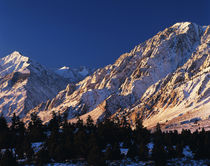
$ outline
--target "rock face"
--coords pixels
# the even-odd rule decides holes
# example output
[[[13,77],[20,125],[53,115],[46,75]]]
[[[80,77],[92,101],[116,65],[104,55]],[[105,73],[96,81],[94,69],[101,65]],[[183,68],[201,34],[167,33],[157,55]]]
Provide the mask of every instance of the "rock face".
[[[79,82],[80,81],[86,77],[87,76],[91,75],[94,71],[94,69],[91,69],[84,66],[82,66],[78,68],[72,68],[65,66],[62,67],[54,71],[57,73],[57,74],[67,79],[69,79],[70,82],[75,83]]]
[[[46,123],[51,117],[51,112],[53,111],[62,113],[68,111],[69,115],[68,118],[72,119],[79,115],[84,119],[89,115],[93,117],[95,121],[102,120],[106,117],[115,116],[121,117],[125,115],[131,124],[136,115],[144,119],[144,125],[149,127],[161,121],[172,119],[182,112],[184,114],[190,114],[194,117],[199,115],[205,118],[208,116],[210,108],[209,103],[209,54],[209,26],[205,27],[199,26],[193,23],[187,22],[178,23],[164,30],[145,42],[138,45],[131,51],[120,56],[113,65],[109,65],[103,68],[97,70],[91,75],[86,78],[75,85],[68,86],[65,90],[61,91],[55,98],[32,109],[25,119],[27,120],[31,112],[37,112]],[[200,115],[196,113],[201,112]]]
[[[55,97],[58,92],[65,88],[68,83],[66,79],[63,78],[39,64],[31,60],[27,57],[23,56],[18,52],[13,52],[12,54],[0,59],[0,113],[7,117],[11,117],[14,112],[21,117],[24,117],[27,113],[30,110],[39,104]]]

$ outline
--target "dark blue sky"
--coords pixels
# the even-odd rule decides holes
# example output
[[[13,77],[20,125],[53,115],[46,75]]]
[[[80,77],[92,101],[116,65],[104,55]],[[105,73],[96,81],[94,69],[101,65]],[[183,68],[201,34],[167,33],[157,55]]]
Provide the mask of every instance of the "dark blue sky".
[[[82,65],[92,67],[102,67],[113,62],[123,53],[128,52],[136,45],[146,40],[165,28],[172,25],[177,22],[188,21],[194,22],[201,25],[206,25],[210,24],[210,0],[118,0],[0,0],[0,57],[6,56],[15,50],[20,51],[23,55],[28,56],[44,65],[51,67],[59,67],[64,65],[77,67]]]

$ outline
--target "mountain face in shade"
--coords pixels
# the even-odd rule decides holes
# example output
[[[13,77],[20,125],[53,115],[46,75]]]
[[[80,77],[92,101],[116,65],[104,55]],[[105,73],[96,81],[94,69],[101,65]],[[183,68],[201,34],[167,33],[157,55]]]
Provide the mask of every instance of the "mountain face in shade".
[[[210,26],[201,26],[188,22],[177,23],[170,27],[158,33],[157,35],[138,45],[131,51],[120,56],[114,64],[96,70],[92,75],[88,76],[77,84],[68,85],[65,90],[59,92],[56,97],[40,104],[31,110],[25,118],[25,121],[29,120],[29,114],[36,111],[45,123],[50,120],[52,111],[63,113],[67,111],[69,116],[67,117],[72,121],[76,120],[74,118],[79,115],[82,119],[86,119],[90,114],[96,122],[108,117],[112,118],[116,116],[120,118],[126,116],[127,120],[132,124],[136,117],[144,119],[144,125],[148,127],[153,127],[158,122],[167,124],[176,123],[193,119],[198,117],[202,120],[208,120],[210,112],[209,72],[210,68],[209,62],[210,52]]]
[[[80,68],[72,68],[65,66],[62,67],[54,71],[57,73],[57,74],[67,79],[69,79],[70,82],[72,82],[76,83],[80,81],[86,77],[87,76],[93,73],[94,69],[91,69],[84,66],[78,67]]]
[[[68,81],[60,76],[49,70],[37,63],[15,51],[12,54],[0,59],[0,113],[7,117],[11,117],[14,112],[21,117],[24,117],[27,113],[30,110],[42,102],[46,101],[55,97],[57,93],[66,87],[68,83]]]

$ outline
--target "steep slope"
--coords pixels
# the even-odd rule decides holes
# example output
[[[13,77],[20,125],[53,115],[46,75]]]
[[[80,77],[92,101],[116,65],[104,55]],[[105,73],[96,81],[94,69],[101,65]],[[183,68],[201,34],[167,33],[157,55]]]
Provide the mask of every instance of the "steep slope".
[[[166,128],[172,128],[176,127],[181,124],[192,123],[196,121],[207,120],[209,119],[210,111],[210,46],[209,48],[210,40],[210,26],[205,28],[205,32],[201,38],[201,43],[196,50],[185,64],[177,69],[176,71],[167,75],[166,77],[149,87],[139,101],[129,109],[126,109],[119,113],[116,113],[115,116],[126,116],[132,121],[138,116],[144,118],[144,125],[150,128],[155,126],[158,122],[165,125]]]
[[[80,68],[72,68],[65,66],[63,66],[63,67],[56,70],[55,71],[57,74],[65,78],[69,79],[70,82],[72,82],[76,83],[80,81],[86,77],[87,76],[91,75],[93,73],[94,69],[91,69],[84,66],[78,67]]]
[[[168,75],[168,77],[162,80],[155,84],[147,90],[141,100],[141,103],[147,104],[147,107],[143,106],[136,106],[142,108],[137,110],[143,113],[144,119],[144,125],[150,127],[154,126],[157,122],[164,123],[166,128],[173,128],[181,124],[193,123],[199,121],[209,120],[208,125],[204,127],[210,126],[210,26],[207,26],[204,34],[201,39],[201,43],[191,57],[183,66],[179,68],[172,74]],[[197,126],[198,128],[203,126]]]
[[[46,123],[51,117],[51,111],[69,112],[69,120],[80,114],[82,118],[86,118],[89,114],[94,117],[94,120],[101,120],[105,117],[109,117],[113,114],[120,117],[121,115],[126,114],[129,121],[129,112],[137,112],[133,108],[145,101],[140,99],[148,93],[147,89],[159,82],[167,78],[178,69],[188,62],[203,44],[207,46],[206,50],[209,50],[209,45],[207,44],[208,40],[202,41],[209,34],[205,34],[205,28],[189,22],[182,23],[178,23],[164,30],[145,42],[137,46],[129,53],[123,54],[113,65],[109,65],[96,71],[90,76],[89,76],[74,86],[67,86],[67,88],[61,92],[53,99],[41,104],[29,112],[37,112]],[[155,92],[151,92],[150,91],[152,98]],[[28,119],[29,115],[28,113],[26,120]]]
[[[68,82],[63,78],[39,64],[31,60],[27,57],[23,56],[18,52],[13,52],[12,54],[0,59],[0,111],[4,116],[9,117],[14,113],[15,113],[23,118],[27,112],[34,107],[40,103],[52,98],[61,90],[65,88]]]

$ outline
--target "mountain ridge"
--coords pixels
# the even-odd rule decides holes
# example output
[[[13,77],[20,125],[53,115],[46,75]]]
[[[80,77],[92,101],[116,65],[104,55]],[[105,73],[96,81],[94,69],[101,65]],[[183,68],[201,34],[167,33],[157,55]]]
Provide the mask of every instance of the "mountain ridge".
[[[179,22],[157,33],[155,36],[136,46],[128,53],[122,54],[114,63],[98,69],[93,72],[93,70],[85,67],[75,69],[65,66],[56,70],[50,70],[16,51],[0,60],[0,111],[7,117],[11,117],[14,112],[27,122],[30,120],[30,114],[34,112],[40,116],[42,120],[46,123],[51,119],[52,112],[68,113],[68,117],[69,121],[74,122],[78,116],[85,121],[89,114],[93,117],[94,122],[102,121],[107,118],[115,119],[116,117],[121,120],[125,118],[132,126],[136,118],[141,118],[145,127],[152,128],[159,122],[166,129],[180,128],[187,124],[189,129],[192,127],[195,120],[201,122],[205,121],[205,127],[210,129],[210,117],[210,89],[209,85],[210,61],[210,26],[200,26],[194,23],[188,22]]]
[[[77,68],[73,68],[65,66],[64,66],[60,68],[55,70],[55,74],[56,73],[61,76],[70,80],[70,82],[75,83],[76,83],[82,80],[87,76],[92,74],[93,73],[95,69],[91,69],[87,67],[83,66],[81,66]]]
[[[147,90],[163,79],[171,79],[171,74],[176,73],[176,70],[180,68],[188,62],[202,45],[206,45],[207,58],[209,55],[209,26],[204,27],[188,22],[177,23],[159,33],[153,37],[135,47],[131,51],[120,56],[113,65],[108,65],[95,71],[94,73],[78,83],[74,86],[69,87],[59,93],[54,99],[34,108],[29,112],[37,112],[40,117],[46,122],[50,119],[52,111],[63,113],[67,111],[69,114],[68,118],[71,119],[80,116],[84,119],[89,115],[93,116],[95,121],[102,120],[106,117],[110,117],[110,115],[117,115],[116,112],[122,114],[127,111],[129,114],[134,106],[142,102],[141,98],[146,95]],[[127,120],[132,124],[133,118]],[[163,81],[162,86],[168,83]],[[181,78],[176,78],[174,83]],[[187,76],[190,77],[190,72]],[[25,118],[28,119],[29,115]]]
[[[43,66],[27,57],[21,55],[19,52],[16,51],[11,54],[7,56],[0,59],[0,111],[7,117],[11,117],[14,112],[21,117],[24,117],[27,112],[28,111],[40,103],[54,97],[56,94],[66,86],[68,82],[63,78],[55,74],[50,70],[47,69]]]

